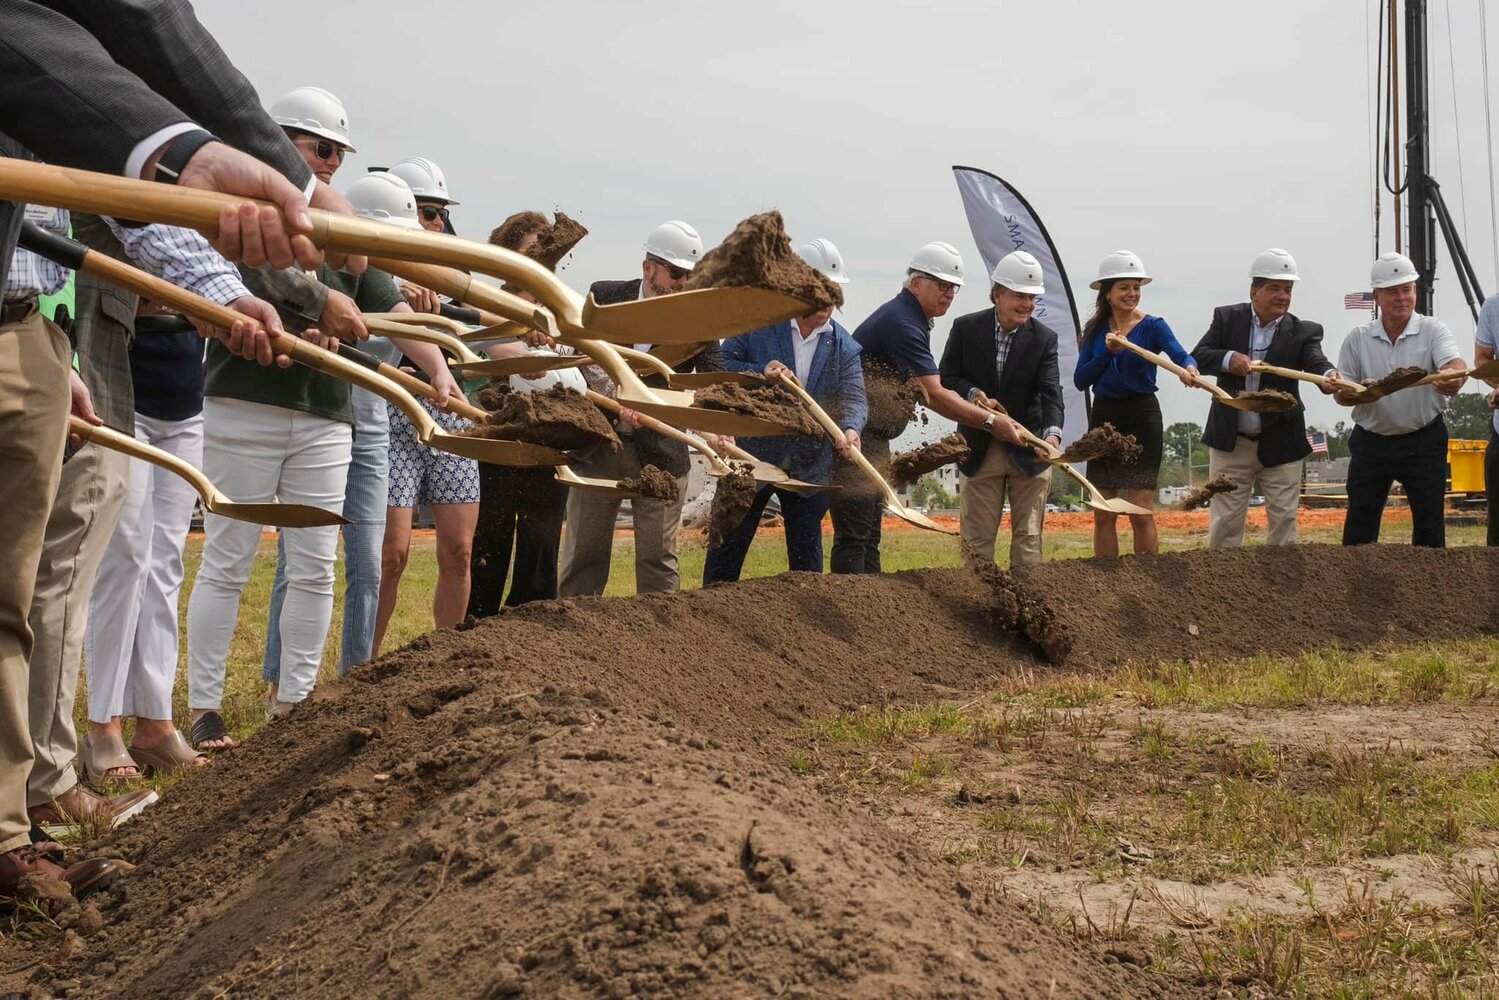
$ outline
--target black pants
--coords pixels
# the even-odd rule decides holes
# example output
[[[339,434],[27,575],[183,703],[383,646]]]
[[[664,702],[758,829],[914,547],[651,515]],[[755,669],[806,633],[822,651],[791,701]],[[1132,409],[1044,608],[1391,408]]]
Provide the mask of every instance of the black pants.
[[[883,510],[883,499],[858,467],[849,461],[835,460],[832,483],[840,488],[832,492],[829,510],[834,533],[829,562],[830,571],[835,574],[877,574],[881,572],[880,546]],[[891,460],[890,441],[881,438],[864,437],[862,451],[876,469],[888,470]]]
[[[710,546],[705,559],[704,585],[739,580],[745,558],[756,533],[763,513],[773,493],[778,499],[783,519],[789,571],[823,572],[822,520],[828,509],[829,494],[825,492],[802,494],[781,490],[766,485],[760,487],[750,509],[737,527],[716,546]]]
[[[1485,486],[1487,501],[1487,546],[1499,546],[1499,515],[1499,486],[1499,431],[1491,431],[1491,437],[1485,453]]]
[[[1445,496],[1448,473],[1447,448],[1448,435],[1444,419],[1439,417],[1421,429],[1407,434],[1386,436],[1355,427],[1349,440],[1350,456],[1347,489],[1349,497],[1342,542],[1345,546],[1372,543],[1379,539],[1382,516],[1393,482],[1402,484],[1413,517],[1412,545],[1445,547]]]
[[[557,482],[551,468],[516,468],[480,463],[480,510],[472,547],[471,589],[467,613],[480,618],[496,614],[502,604],[513,607],[530,601],[556,599],[558,587],[558,552],[569,487]],[[504,595],[505,583],[514,553],[514,568],[508,597]]]

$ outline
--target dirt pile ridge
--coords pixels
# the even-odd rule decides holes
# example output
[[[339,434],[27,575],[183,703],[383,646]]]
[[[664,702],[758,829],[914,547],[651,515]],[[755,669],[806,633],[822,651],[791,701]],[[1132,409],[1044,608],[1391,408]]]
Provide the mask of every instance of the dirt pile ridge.
[[[1037,668],[1031,640],[995,626],[996,613],[1044,614],[1079,659],[1228,654],[1496,630],[1492,601],[1441,613],[1452,594],[1492,595],[1499,587],[1499,551],[1307,547],[1052,563],[1017,578],[997,573],[1010,600],[965,570],[927,570],[864,578],[794,574],[666,596],[552,602],[515,609],[466,629],[436,633],[360,669],[172,789],[166,800],[113,834],[106,847],[142,866],[99,901],[107,928],[73,957],[0,977],[0,986],[94,997],[725,996],[1178,996],[1177,985],[1104,960],[1101,950],[1050,933],[874,820],[862,805],[829,799],[789,767],[806,720],[870,703],[970,699],[999,673]],[[10,960],[25,944],[9,941],[0,956]]]

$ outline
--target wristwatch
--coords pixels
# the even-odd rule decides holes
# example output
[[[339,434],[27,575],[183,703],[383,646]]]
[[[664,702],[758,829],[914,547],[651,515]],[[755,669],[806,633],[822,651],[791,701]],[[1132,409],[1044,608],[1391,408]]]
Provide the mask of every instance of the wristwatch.
[[[992,431],[997,419],[996,415],[991,413],[986,419],[983,425],[983,429],[992,433]]]
[[[207,143],[221,141],[207,130],[197,129],[172,138],[155,165],[154,180],[161,183],[176,184],[182,171],[193,156]]]

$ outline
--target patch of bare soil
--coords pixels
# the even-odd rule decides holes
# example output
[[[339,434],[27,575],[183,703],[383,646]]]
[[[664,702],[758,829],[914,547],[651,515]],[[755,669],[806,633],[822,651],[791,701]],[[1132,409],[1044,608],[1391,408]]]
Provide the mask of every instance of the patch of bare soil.
[[[895,455],[891,463],[890,483],[898,489],[914,484],[923,476],[946,465],[966,460],[970,454],[970,449],[962,434],[955,433],[921,446],[913,451]]]
[[[795,253],[785,232],[782,217],[778,211],[771,211],[743,219],[720,245],[707,252],[693,270],[685,285],[686,291],[720,287],[754,286],[786,294],[808,303],[808,313],[832,306],[842,306],[843,296],[840,287],[810,266]]]
[[[694,392],[693,405],[715,410],[733,412],[766,420],[787,428],[786,433],[807,436],[821,436],[824,432],[820,426],[808,413],[798,397],[780,384],[750,387],[730,382],[724,382],[699,389]]]
[[[1198,486],[1177,502],[1169,506],[1168,510],[1179,511],[1189,511],[1208,504],[1212,497],[1220,493],[1230,492],[1238,488],[1239,482],[1228,475],[1219,475]]]
[[[616,451],[620,446],[618,435],[596,406],[580,394],[560,385],[536,392],[513,392],[499,382],[482,390],[479,395],[479,405],[490,412],[489,421],[464,431],[468,435],[514,440],[568,450],[607,443]]]
[[[1098,427],[1092,428],[1068,445],[1062,456],[1066,462],[1076,464],[1110,456],[1117,456],[1118,460],[1127,463],[1136,461],[1143,450],[1134,436],[1122,434],[1110,423],[1106,422]]]
[[[727,474],[716,478],[709,522],[709,538],[711,546],[717,546],[741,523],[753,504],[758,488],[752,472],[753,468],[748,462],[728,462],[731,471]]]
[[[646,464],[635,475],[618,480],[621,488],[638,494],[644,498],[658,499],[668,503],[674,503],[680,494],[680,487],[676,478],[669,473],[652,464]]]
[[[1499,591],[1499,551],[1477,547],[1437,550],[1398,545],[1357,546],[1295,545],[1208,550],[1106,560],[1059,560],[1018,572],[1020,583],[1071,638],[1070,658],[1080,664],[1097,666],[1205,657],[1230,658],[1266,653],[1292,653],[1337,644],[1350,647],[1468,636],[1499,631],[1499,604],[1486,598]],[[1486,595],[1484,599],[1454,600],[1452,595]]]

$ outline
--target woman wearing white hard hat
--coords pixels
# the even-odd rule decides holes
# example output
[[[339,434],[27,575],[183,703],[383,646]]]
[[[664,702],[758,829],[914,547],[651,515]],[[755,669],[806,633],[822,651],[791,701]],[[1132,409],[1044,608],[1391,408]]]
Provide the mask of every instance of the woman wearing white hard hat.
[[[480,469],[480,512],[473,543],[468,614],[480,618],[497,614],[503,607],[557,598],[559,550],[569,488],[557,481],[551,468],[518,468],[484,464]],[[526,255],[552,270],[587,231],[559,214],[556,225],[538,211],[515,212],[490,234],[490,243]],[[514,375],[509,380],[510,391],[542,391],[558,384],[582,394],[588,387],[577,368],[528,376]],[[560,347],[554,352],[535,351],[539,356],[574,353],[572,348]],[[528,299],[533,298],[523,288],[509,289]]]
[[[1160,407],[1156,397],[1156,366],[1133,353],[1107,343],[1107,335],[1113,332],[1150,351],[1164,354],[1194,375],[1198,372],[1194,359],[1180,344],[1164,319],[1139,310],[1142,287],[1152,281],[1139,257],[1128,250],[1118,250],[1105,257],[1090,287],[1098,292],[1094,311],[1085,325],[1073,382],[1079,390],[1092,390],[1090,428],[1109,423],[1120,433],[1134,436],[1142,451],[1136,462],[1126,463],[1112,457],[1088,462],[1088,477],[1107,497],[1121,496],[1140,507],[1153,507],[1163,449],[1163,427]],[[1094,555],[1118,556],[1117,514],[1094,510]],[[1158,551],[1158,538],[1153,514],[1129,515],[1137,555]]]
[[[393,164],[387,171],[407,183],[415,197],[418,221],[423,229],[436,233],[457,234],[450,217],[449,206],[459,204],[451,195],[443,171],[435,162],[424,157],[412,157]],[[423,312],[437,312],[442,302],[434,291],[404,280],[399,286],[402,294],[413,309]]]

